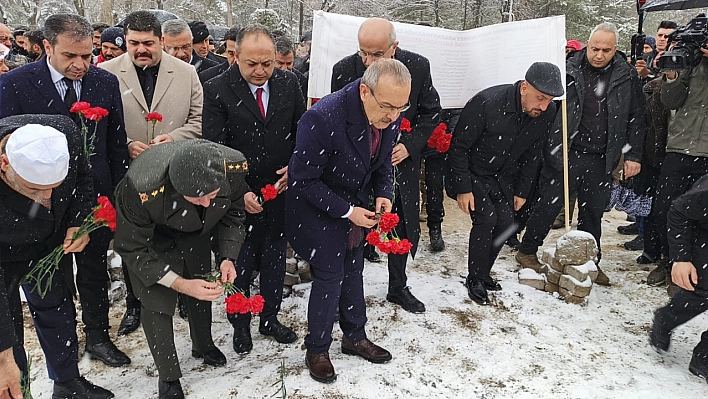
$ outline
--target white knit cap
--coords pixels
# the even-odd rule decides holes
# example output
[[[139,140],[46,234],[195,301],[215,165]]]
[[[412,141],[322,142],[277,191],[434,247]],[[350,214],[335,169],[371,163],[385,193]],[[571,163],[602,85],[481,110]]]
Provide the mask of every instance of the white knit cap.
[[[51,185],[56,184],[64,180],[68,173],[69,161],[68,143],[65,135],[54,128],[37,124],[28,124],[14,131],[7,140],[6,152],[10,165],[17,174],[29,183],[40,185]]]

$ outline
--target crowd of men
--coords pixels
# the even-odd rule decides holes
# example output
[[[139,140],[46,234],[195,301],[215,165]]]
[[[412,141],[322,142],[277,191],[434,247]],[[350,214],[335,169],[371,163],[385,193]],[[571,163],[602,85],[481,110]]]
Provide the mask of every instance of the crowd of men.
[[[120,26],[92,25],[76,14],[50,15],[41,31],[0,25],[0,199],[0,219],[6,228],[0,236],[0,397],[20,397],[19,376],[28,374],[20,293],[23,288],[54,387],[53,398],[112,398],[111,392],[86,380],[79,374],[74,295],[79,294],[87,355],[115,368],[130,365],[130,358],[112,342],[109,332],[107,254],[110,242],[122,259],[127,292],[126,309],[117,334],[132,334],[142,324],[158,373],[159,398],[184,398],[172,324],[176,308],[189,323],[193,356],[214,367],[224,366],[228,359],[213,342],[211,303],[224,294],[223,284],[230,283],[249,297],[254,273],[259,272],[264,307],[258,318],[258,332],[286,345],[299,340],[295,330],[279,321],[288,244],[311,265],[313,281],[309,300],[305,363],[313,380],[327,383],[338,378],[329,357],[334,322],[338,321],[343,333],[341,351],[377,363],[389,362],[393,354],[367,339],[362,277],[364,260],[377,261],[375,249],[365,247],[364,238],[382,212],[395,212],[401,219],[396,235],[411,242],[411,259],[419,251],[421,163],[425,165],[427,223],[432,251],[442,251],[443,189],[471,219],[466,287],[471,300],[481,305],[489,304],[489,292],[503,289],[490,273],[503,244],[525,227],[516,258],[523,268],[542,269],[536,254],[563,207],[562,119],[553,98],[567,96],[570,191],[578,195],[578,228],[592,234],[600,248],[601,218],[607,206],[616,168],[654,200],[650,216],[639,219],[645,251],[637,262],[657,262],[648,284],[670,283],[671,303],[657,311],[649,342],[658,351],[668,350],[672,330],[706,310],[708,287],[706,240],[708,149],[701,139],[708,116],[701,108],[707,99],[708,54],[691,70],[665,71],[657,67],[675,23],[663,21],[645,56],[633,66],[617,48],[619,35],[614,24],[602,23],[591,31],[585,49],[578,41],[568,41],[565,88],[558,65],[535,61],[520,81],[481,90],[460,110],[442,111],[427,57],[400,48],[393,24],[381,18],[369,18],[358,28],[358,51],[333,65],[332,93],[306,110],[310,34],[296,48],[290,39],[257,25],[229,29],[224,38],[222,58],[210,51],[210,34],[204,22],[160,21],[148,11],[129,13]],[[388,254],[389,285],[386,299],[413,314],[427,311],[407,286],[407,254]],[[30,267],[60,244],[66,254],[46,296],[39,295],[29,283],[20,284]],[[107,196],[117,209],[117,230],[98,229],[81,239],[72,236],[99,196]],[[229,314],[235,353],[246,356],[253,348],[249,314]],[[454,134],[447,155],[429,149],[428,140],[442,120]],[[698,376],[708,377],[708,331],[695,350],[689,369]],[[83,121],[70,109],[77,100],[107,109],[109,115],[99,121]],[[85,153],[80,128],[96,133],[94,153]],[[260,190],[272,184],[279,194],[265,202]],[[209,282],[202,277],[216,268],[221,281]],[[598,284],[611,285],[598,264]],[[160,113],[159,123],[145,119],[150,113]]]

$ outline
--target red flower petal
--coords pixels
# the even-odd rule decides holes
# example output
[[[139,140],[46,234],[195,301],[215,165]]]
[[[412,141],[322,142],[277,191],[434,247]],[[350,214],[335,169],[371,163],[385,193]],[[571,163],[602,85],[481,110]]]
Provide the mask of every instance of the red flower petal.
[[[264,302],[265,304],[264,298],[260,295],[255,295],[248,299],[248,301],[249,309],[252,314],[260,314],[262,311],[264,307]]]
[[[70,109],[71,114],[72,113],[79,113],[84,111],[90,108],[91,107],[90,103],[86,102],[74,102]]]
[[[380,232],[384,233],[388,233],[392,231],[396,227],[400,220],[399,216],[396,214],[388,212],[390,213],[383,213],[379,221],[378,225]]]
[[[261,193],[265,201],[267,201],[272,200],[276,198],[278,194],[278,190],[276,189],[274,185],[269,184],[261,188]]]

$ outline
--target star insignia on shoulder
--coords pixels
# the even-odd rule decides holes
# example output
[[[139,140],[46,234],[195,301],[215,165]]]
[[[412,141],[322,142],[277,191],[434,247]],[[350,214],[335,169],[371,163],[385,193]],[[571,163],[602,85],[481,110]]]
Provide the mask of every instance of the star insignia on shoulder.
[[[225,163],[225,169],[228,171],[241,171],[239,170],[247,171],[248,169],[248,165],[245,161],[241,163]]]
[[[164,193],[166,187],[162,186],[158,189],[154,190],[150,192],[139,193],[140,198],[142,203],[144,203],[148,201],[153,198],[155,198],[160,194]]]

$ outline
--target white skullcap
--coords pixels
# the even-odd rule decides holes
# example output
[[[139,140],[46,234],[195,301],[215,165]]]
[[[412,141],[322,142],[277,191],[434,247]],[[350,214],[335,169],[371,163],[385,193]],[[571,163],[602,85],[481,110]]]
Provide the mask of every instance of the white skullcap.
[[[65,135],[54,128],[37,124],[28,124],[14,131],[7,140],[6,152],[10,165],[17,174],[29,183],[40,185],[52,185],[63,181],[68,173],[69,161],[68,143]]]

